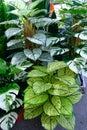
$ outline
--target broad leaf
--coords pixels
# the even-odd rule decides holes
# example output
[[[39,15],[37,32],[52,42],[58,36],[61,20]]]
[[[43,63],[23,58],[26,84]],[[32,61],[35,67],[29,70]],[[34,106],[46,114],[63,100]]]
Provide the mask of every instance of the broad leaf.
[[[75,103],[79,102],[82,97],[82,96],[81,92],[76,92],[74,93],[67,98],[73,103],[71,104],[77,104]]]
[[[58,118],[58,123],[62,126],[68,130],[74,130],[75,124],[75,119],[74,115],[70,116],[66,116],[60,115]]]
[[[33,86],[33,91],[37,94],[39,94],[45,92],[51,88],[52,86],[52,84],[48,83],[40,82],[42,81],[38,81],[34,83]]]
[[[18,24],[19,22],[19,20],[8,20],[10,21],[5,21],[0,23],[0,25],[7,24]]]
[[[47,37],[46,43],[46,47],[52,46],[52,45],[56,44],[59,40],[59,38],[55,37],[49,37],[48,39]]]
[[[37,107],[33,108],[35,107],[28,109],[24,109],[24,118],[27,119],[32,119],[40,115],[43,111],[43,107],[41,106],[39,107]]]
[[[5,34],[8,39],[15,35],[20,33],[22,30],[23,29],[17,28],[10,28],[6,30],[5,33]]]
[[[12,65],[15,65],[23,63],[26,59],[26,57],[23,52],[19,52],[17,53],[12,57],[11,62]]]
[[[64,95],[69,94],[68,86],[64,83],[60,81],[58,81],[58,83],[53,84],[53,87],[49,90],[48,91],[49,94],[53,95],[66,96]]]
[[[40,61],[45,62],[53,62],[53,57],[51,57],[50,53],[46,52],[42,53],[42,54],[39,59]]]
[[[87,59],[87,46],[82,47],[81,49],[77,48],[76,51],[76,52],[82,56],[83,58]]]
[[[40,94],[38,94],[36,95],[33,91],[31,87],[30,89],[28,89],[25,93],[24,99],[25,103],[27,103],[31,105],[38,105],[42,104],[47,101],[48,97],[48,95],[44,93]]]
[[[1,90],[0,91],[0,108],[6,111],[9,111],[11,107],[11,106],[15,100],[16,96],[17,95],[18,95],[19,90],[19,86],[15,83],[11,83],[13,84],[10,84]]]
[[[71,101],[67,98],[62,97],[60,98],[61,102],[61,110],[60,114],[69,116],[72,115],[73,111],[73,109]]]
[[[36,65],[38,66],[33,66],[33,68],[43,72],[47,72],[47,70],[46,66],[42,66]]]
[[[11,113],[7,114],[1,118],[0,119],[0,126],[2,130],[10,130],[12,128],[16,121],[18,116],[17,113],[13,112],[9,112]]]
[[[24,51],[24,55],[25,53],[26,57],[35,61],[39,58],[42,53],[41,49],[37,48],[35,49],[32,50],[32,51],[28,49],[25,49]]]
[[[59,115],[60,111],[60,105],[61,104],[57,105],[57,107],[53,104],[56,104],[52,102],[54,101],[53,99],[51,103],[50,101],[46,102],[43,106],[43,109],[46,115],[51,116],[55,116]],[[62,103],[60,101],[60,100],[58,102]],[[56,102],[57,102],[57,101],[56,100]]]
[[[86,62],[86,60],[82,58],[75,58],[75,59],[68,62],[67,64],[68,64],[70,69],[76,73],[76,74],[81,73],[81,69],[85,66]]]
[[[52,47],[50,50],[50,52],[51,56],[58,55],[60,55],[61,53],[61,55],[69,51],[69,49],[65,48],[56,47]]]
[[[48,64],[47,70],[48,72],[52,72],[59,69],[66,67],[68,65],[66,63],[62,61],[57,61],[59,62],[54,62],[50,64]]]
[[[34,82],[38,81],[43,82],[43,79],[38,77],[33,77],[35,78],[29,78],[27,81],[27,82],[29,86],[33,86]]]
[[[8,68],[5,61],[4,60],[0,58],[0,74],[5,74]]]
[[[49,116],[44,113],[43,113],[41,117],[42,126],[47,130],[54,130],[58,123],[58,118],[57,120],[58,116],[54,116],[54,117]]]
[[[82,40],[87,40],[87,31],[83,31],[80,33],[75,34],[75,37],[77,37],[81,39]]]
[[[7,47],[9,47],[20,43],[21,41],[22,43],[22,39],[14,39],[16,40],[11,40],[7,43]]]
[[[33,70],[28,73],[28,77],[43,77],[47,75],[47,74],[41,71],[37,70]]]

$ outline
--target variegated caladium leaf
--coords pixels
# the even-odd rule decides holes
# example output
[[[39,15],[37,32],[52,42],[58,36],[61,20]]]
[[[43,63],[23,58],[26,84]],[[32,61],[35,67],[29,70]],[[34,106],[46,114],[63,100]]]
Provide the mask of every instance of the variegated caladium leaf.
[[[0,108],[6,111],[9,111],[11,109],[11,105],[12,105],[16,98],[16,95],[18,95],[19,89],[19,85],[16,84],[16,83],[12,83],[2,89],[1,91],[0,89]]]
[[[16,112],[11,112],[9,113],[4,116],[0,118],[0,128],[3,130],[10,130],[13,126],[15,123],[17,119],[18,115]]]

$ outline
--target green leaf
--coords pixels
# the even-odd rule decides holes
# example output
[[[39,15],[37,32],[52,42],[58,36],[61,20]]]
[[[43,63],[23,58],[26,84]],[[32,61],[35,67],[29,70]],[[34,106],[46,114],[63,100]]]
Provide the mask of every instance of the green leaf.
[[[5,74],[8,68],[5,61],[4,60],[0,58],[0,74]]]
[[[53,84],[53,87],[49,90],[48,91],[49,94],[54,95],[64,96],[69,93],[68,86],[64,83],[60,81],[58,81],[58,83]]]
[[[47,102],[43,105],[43,109],[46,115],[51,116],[55,116],[59,115],[60,111],[60,103],[61,103],[59,98],[58,100],[59,106],[58,103],[56,107],[55,104],[57,102],[56,100],[55,103],[53,103],[54,99],[53,97],[52,102],[49,101]]]
[[[38,66],[33,66],[33,68],[42,72],[47,72],[47,67],[46,66],[42,66],[36,65]]]
[[[34,82],[38,81],[43,82],[43,79],[38,77],[34,77],[36,78],[29,78],[27,81],[27,82],[29,86],[33,86]]]
[[[60,115],[58,118],[58,123],[62,126],[68,130],[74,130],[75,124],[75,119],[74,115],[70,116],[68,116]]]
[[[17,28],[10,28],[6,30],[5,33],[5,34],[8,39],[15,35],[20,33],[22,30],[23,29]]]
[[[44,113],[43,113],[41,117],[42,126],[47,130],[54,130],[58,123],[58,120],[57,122],[58,119],[57,120],[58,117],[59,116],[55,116],[53,117],[49,116]]]
[[[37,107],[33,108],[35,107],[28,109],[24,109],[24,119],[32,119],[40,115],[43,111],[43,107],[41,106],[39,107]]]
[[[81,57],[82,58],[75,58],[75,59],[68,62],[67,64],[68,64],[70,69],[76,73],[76,74],[81,73],[81,69],[85,66],[86,62],[86,60],[85,59]]]
[[[71,104],[77,104],[75,103],[79,102],[82,97],[82,96],[81,92],[76,92],[74,93],[67,98],[73,103]]]
[[[59,69],[66,67],[68,65],[66,63],[62,61],[57,61],[59,62],[54,62],[48,65],[47,70],[48,72],[52,72]]]
[[[20,64],[24,62],[26,59],[26,57],[23,52],[19,52],[15,54],[14,55],[11,60],[11,64],[14,65]]]
[[[9,113],[4,116],[0,118],[0,126],[2,130],[10,130],[12,128],[16,121],[18,116],[16,112],[11,112]]]
[[[41,49],[37,48],[35,49],[32,50],[32,51],[28,49],[25,49],[24,52],[25,56],[30,59],[35,61],[39,58],[42,53]]]
[[[40,81],[36,81],[33,85],[33,91],[37,94],[39,94],[45,92],[51,88],[52,86],[53,85],[49,83],[45,83]]]
[[[62,97],[60,98],[61,102],[61,110],[60,114],[69,116],[72,115],[73,111],[72,103],[71,102],[68,98]]]
[[[38,94],[36,95],[33,91],[31,87],[30,90],[29,88],[26,92],[25,90],[24,102],[31,105],[38,105],[42,104],[48,100],[48,95],[44,93],[40,94]]]
[[[37,70],[33,70],[28,73],[28,77],[43,77],[47,75],[47,74],[41,71]]]
[[[58,78],[59,80],[63,82],[70,87],[72,87],[72,85],[76,84],[76,83],[75,79],[71,76],[64,75],[66,76],[62,76]]]
[[[16,99],[16,95],[18,95],[19,90],[19,86],[15,83],[11,83],[13,84],[10,84],[1,90],[0,91],[0,108],[6,111],[9,111],[10,110],[11,106],[15,100]]]

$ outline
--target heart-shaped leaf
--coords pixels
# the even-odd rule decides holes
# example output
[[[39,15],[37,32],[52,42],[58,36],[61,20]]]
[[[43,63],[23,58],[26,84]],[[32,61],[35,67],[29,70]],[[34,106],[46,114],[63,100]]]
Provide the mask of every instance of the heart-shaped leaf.
[[[40,57],[42,53],[41,49],[37,48],[38,49],[33,49],[32,51],[28,49],[25,49],[24,51],[24,55],[25,53],[26,57],[35,61]]]

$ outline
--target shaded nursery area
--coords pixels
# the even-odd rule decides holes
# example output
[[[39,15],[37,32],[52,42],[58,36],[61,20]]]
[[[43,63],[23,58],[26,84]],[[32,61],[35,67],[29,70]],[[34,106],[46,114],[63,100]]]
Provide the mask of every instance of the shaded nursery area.
[[[86,89],[87,85],[87,0],[23,0],[0,0],[0,130],[87,130],[87,93]]]

